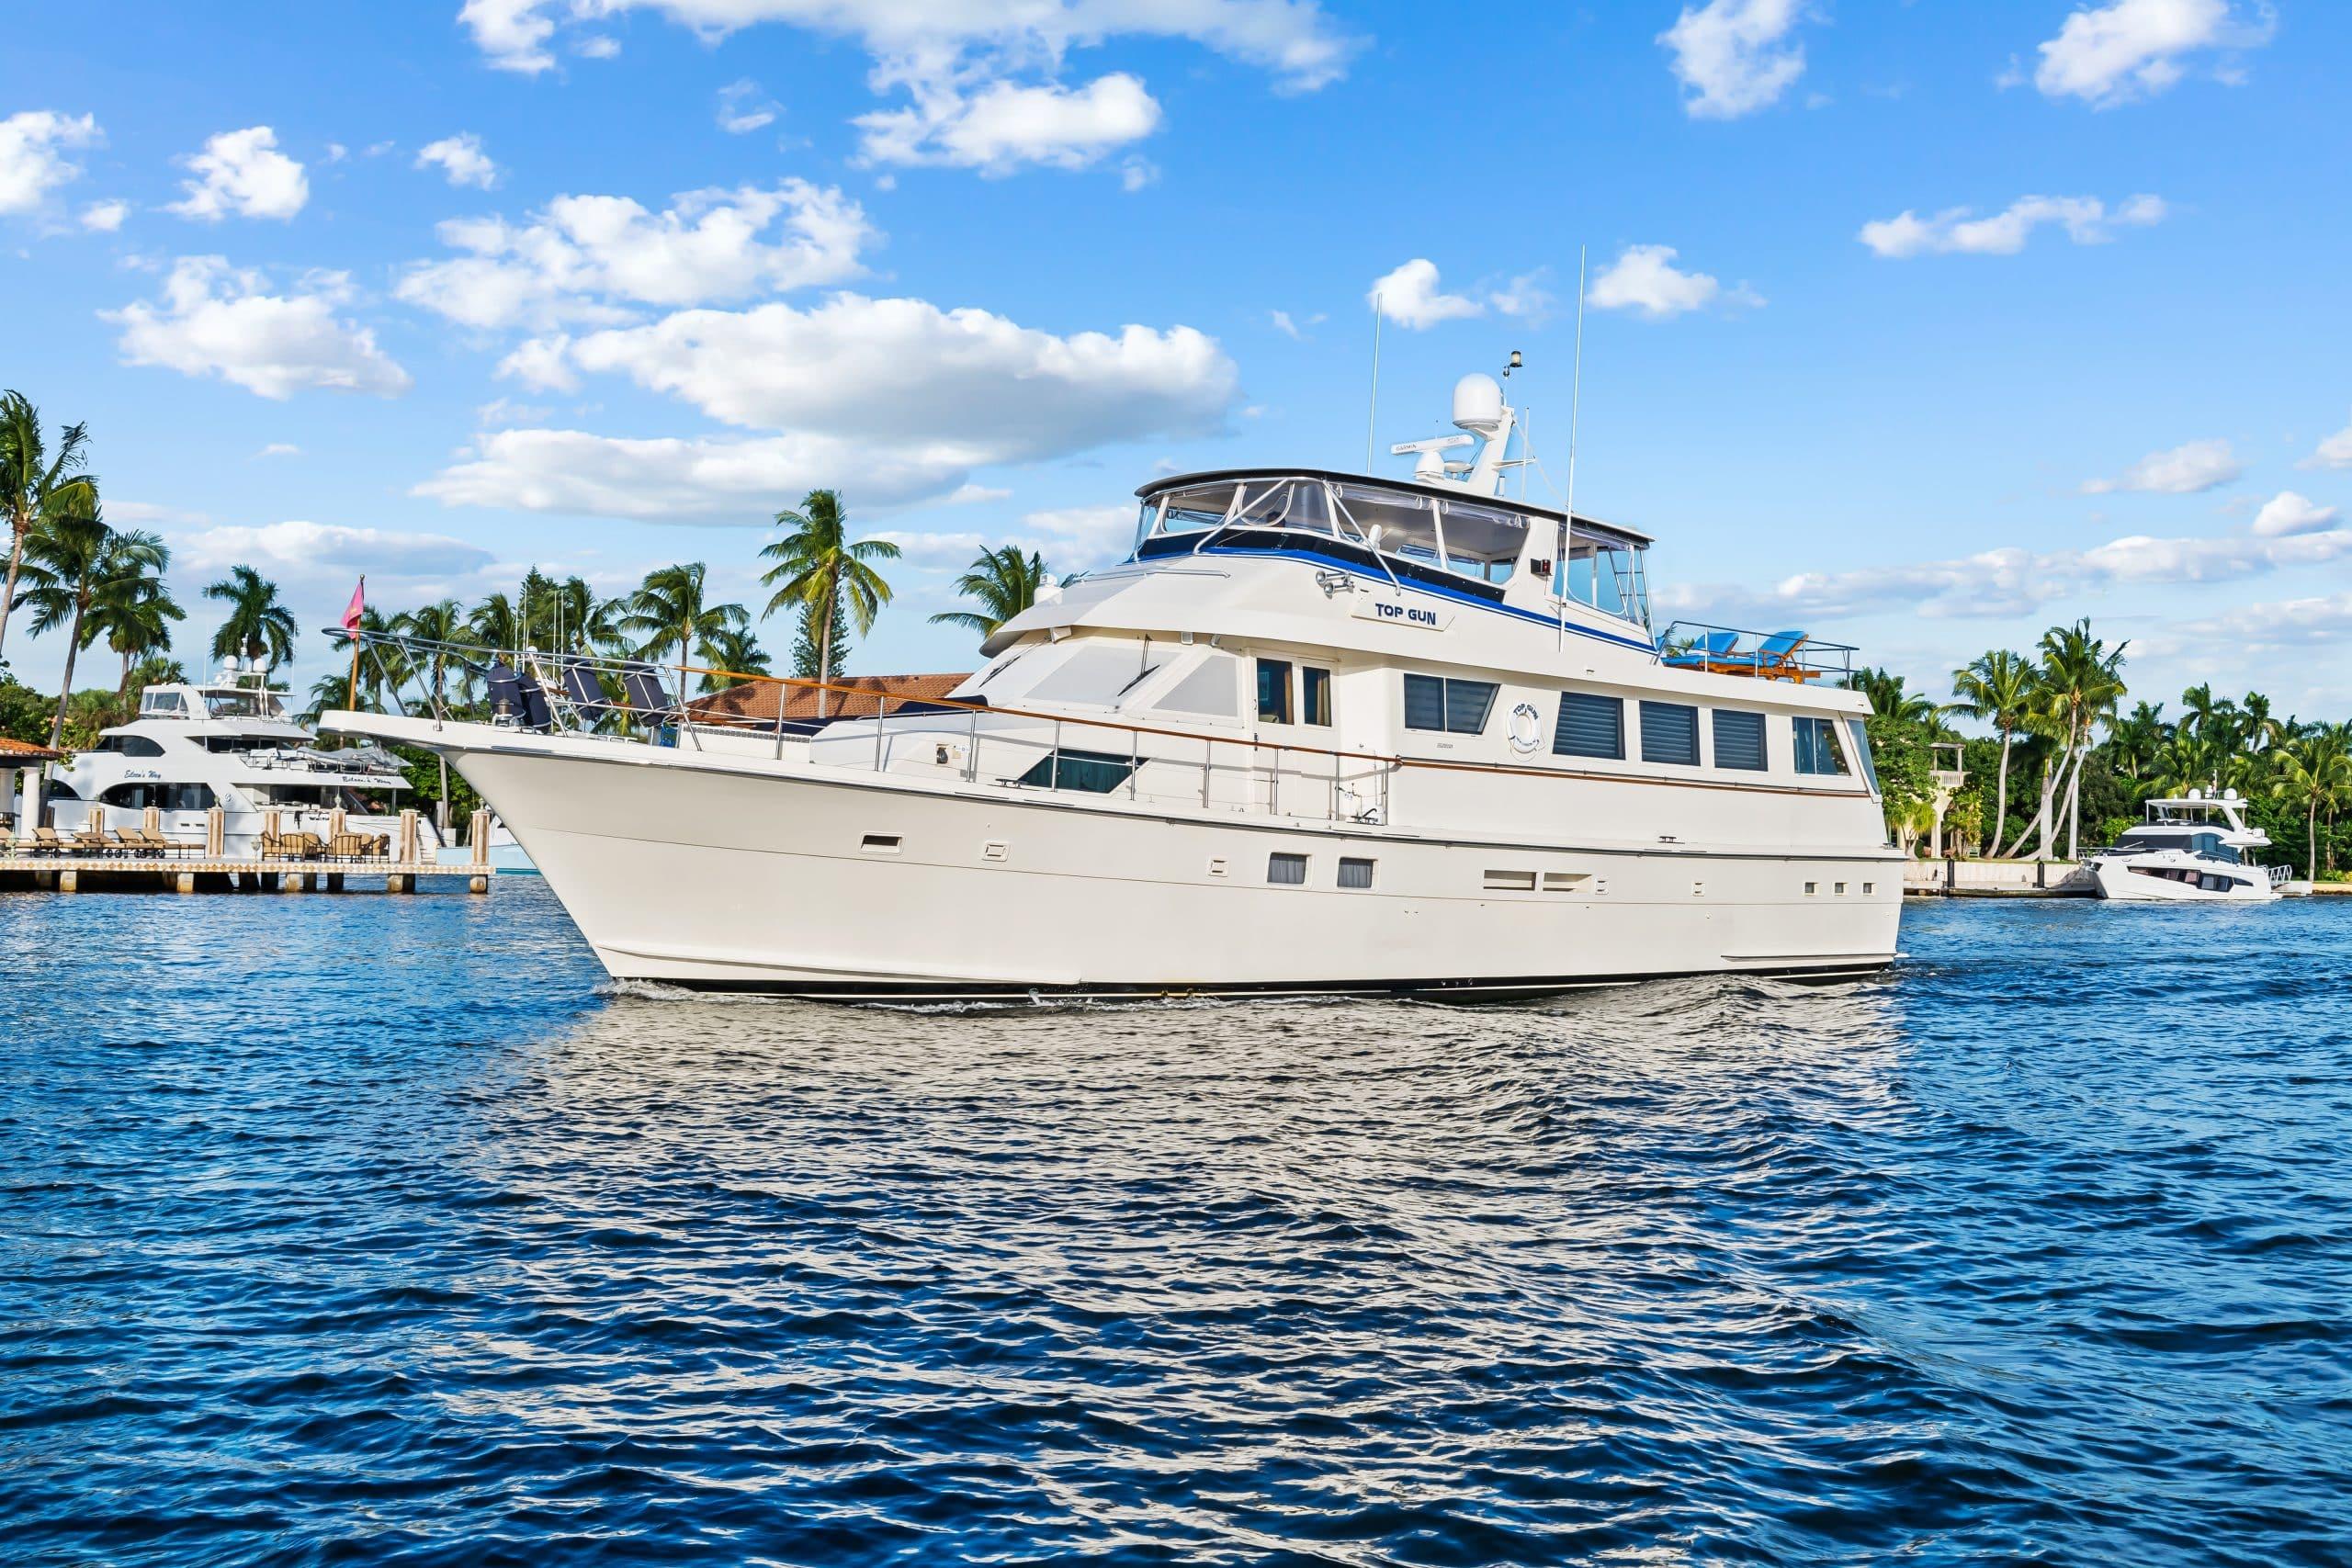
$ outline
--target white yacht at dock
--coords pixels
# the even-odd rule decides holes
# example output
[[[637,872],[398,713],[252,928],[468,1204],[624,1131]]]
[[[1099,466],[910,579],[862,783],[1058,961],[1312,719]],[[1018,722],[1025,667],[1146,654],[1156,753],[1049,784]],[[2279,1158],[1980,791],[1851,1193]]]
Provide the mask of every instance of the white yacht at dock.
[[[2092,859],[2090,868],[2100,897],[2120,902],[2261,902],[2275,898],[2292,877],[2290,866],[2256,864],[2253,852],[2272,847],[2264,829],[2245,824],[2245,803],[2233,789],[2213,797],[2193,789],[2186,796],[2148,801],[2146,823],[2131,829]]]
[[[1864,737],[1865,699],[1845,686],[1853,650],[1795,632],[1650,626],[1643,534],[1502,494],[1514,414],[1493,378],[1468,377],[1454,390],[1455,438],[1421,444],[1411,479],[1272,467],[1171,477],[1146,485],[1127,560],[1051,590],[985,640],[986,664],[946,697],[795,726],[698,723],[665,671],[521,651],[500,721],[463,723],[442,712],[327,715],[328,728],[443,751],[512,829],[612,975],[694,987],[863,999],[949,999],[1011,995],[1395,993],[1499,999],[1654,976],[1728,972],[1826,979],[1871,974],[1894,957],[1902,888]]]
[[[397,759],[377,746],[322,751],[312,731],[289,716],[262,671],[236,669],[233,664],[212,682],[163,683],[143,688],[133,721],[102,730],[96,745],[50,769],[44,786],[49,820],[59,829],[139,828],[153,808],[164,836],[184,843],[204,844],[210,808],[222,810],[224,859],[252,859],[273,815],[282,833],[312,832],[325,839],[338,811],[350,833],[395,835],[408,781]],[[419,821],[420,844],[430,854],[441,842],[431,820]]]

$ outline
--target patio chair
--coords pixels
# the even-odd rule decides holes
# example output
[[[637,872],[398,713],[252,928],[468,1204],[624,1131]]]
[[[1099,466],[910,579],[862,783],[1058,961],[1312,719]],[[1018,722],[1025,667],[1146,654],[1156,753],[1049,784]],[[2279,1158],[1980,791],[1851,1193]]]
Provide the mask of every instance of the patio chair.
[[[103,829],[85,829],[74,832],[71,846],[76,852],[95,856],[105,856],[112,852],[106,840],[106,835]]]
[[[54,828],[40,827],[34,829],[33,846],[37,852],[53,855],[63,854],[69,847]]]

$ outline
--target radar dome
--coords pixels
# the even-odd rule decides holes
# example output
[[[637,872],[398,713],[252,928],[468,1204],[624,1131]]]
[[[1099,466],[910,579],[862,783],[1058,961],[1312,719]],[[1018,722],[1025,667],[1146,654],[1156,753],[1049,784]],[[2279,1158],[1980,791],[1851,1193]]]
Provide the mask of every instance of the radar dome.
[[[1452,421],[1459,428],[1489,433],[1500,424],[1502,418],[1502,393],[1499,385],[1492,377],[1475,373],[1460,378],[1453,391]]]

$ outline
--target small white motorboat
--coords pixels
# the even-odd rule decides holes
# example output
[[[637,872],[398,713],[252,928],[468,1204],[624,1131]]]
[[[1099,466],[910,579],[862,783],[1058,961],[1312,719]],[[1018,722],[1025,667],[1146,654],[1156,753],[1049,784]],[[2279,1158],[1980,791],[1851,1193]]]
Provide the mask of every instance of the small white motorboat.
[[[2214,797],[2193,789],[2184,797],[2148,801],[2148,820],[2092,858],[2090,868],[2101,898],[2130,902],[2260,902],[2276,898],[2292,874],[2289,866],[2256,864],[2250,852],[2272,847],[2265,830],[2245,825],[2244,802],[2234,789]]]

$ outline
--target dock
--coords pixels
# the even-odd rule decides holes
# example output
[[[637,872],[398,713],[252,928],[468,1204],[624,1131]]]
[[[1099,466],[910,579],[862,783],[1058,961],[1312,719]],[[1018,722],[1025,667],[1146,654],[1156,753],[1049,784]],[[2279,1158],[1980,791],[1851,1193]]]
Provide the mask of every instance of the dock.
[[[88,891],[253,892],[320,892],[379,891],[396,894],[413,893],[426,878],[463,878],[470,894],[487,895],[494,871],[486,864],[346,860],[220,860],[175,856],[40,854],[0,856],[0,891],[36,889],[68,894]],[[355,879],[382,887],[351,886]]]

